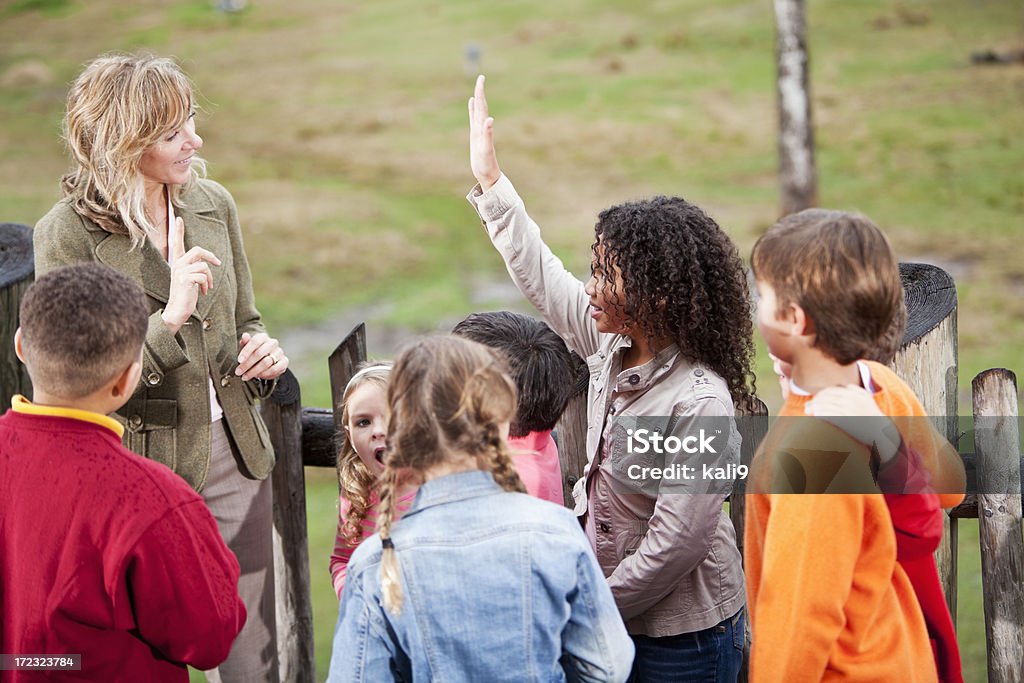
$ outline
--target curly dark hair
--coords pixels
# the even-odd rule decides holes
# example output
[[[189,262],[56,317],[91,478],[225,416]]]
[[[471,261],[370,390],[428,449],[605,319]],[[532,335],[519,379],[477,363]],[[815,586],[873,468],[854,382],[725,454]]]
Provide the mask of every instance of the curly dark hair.
[[[621,300],[625,314],[639,326],[649,341],[667,337],[672,338],[686,359],[706,365],[726,381],[734,403],[742,411],[753,409],[756,378],[751,368],[754,356],[752,310],[745,268],[734,243],[717,224],[698,207],[678,197],[658,196],[650,199],[623,203],[602,211],[595,226],[596,239],[592,246],[595,264],[608,274],[617,266],[621,273],[624,291],[619,295],[611,279],[611,296]]]

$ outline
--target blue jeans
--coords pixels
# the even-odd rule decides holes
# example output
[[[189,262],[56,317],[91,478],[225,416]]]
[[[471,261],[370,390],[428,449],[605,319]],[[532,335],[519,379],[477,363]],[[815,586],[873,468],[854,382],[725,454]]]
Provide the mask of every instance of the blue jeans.
[[[630,679],[630,683],[736,683],[742,663],[745,640],[745,611],[741,609],[737,614],[705,630],[666,637],[632,636],[636,650]]]

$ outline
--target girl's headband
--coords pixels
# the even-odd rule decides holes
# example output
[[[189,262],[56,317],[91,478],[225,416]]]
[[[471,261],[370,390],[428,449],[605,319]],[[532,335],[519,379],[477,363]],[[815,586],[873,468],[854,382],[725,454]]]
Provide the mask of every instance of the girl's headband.
[[[357,371],[350,379],[347,384],[343,393],[348,393],[354,386],[356,382],[374,371],[385,371],[390,372],[393,366],[392,361],[385,361],[366,366]]]

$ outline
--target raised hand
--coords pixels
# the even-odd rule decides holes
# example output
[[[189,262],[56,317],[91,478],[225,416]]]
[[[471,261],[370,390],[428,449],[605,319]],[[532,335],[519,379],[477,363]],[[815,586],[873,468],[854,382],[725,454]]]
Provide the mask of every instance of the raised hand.
[[[207,294],[214,284],[210,265],[220,266],[221,262],[217,256],[202,247],[194,247],[186,252],[184,242],[184,226],[182,218],[176,217],[176,239],[168,245],[172,259],[171,280],[167,304],[162,314],[163,322],[175,334],[195,311],[199,294]]]
[[[496,157],[493,140],[493,129],[494,119],[490,117],[484,89],[485,77],[480,74],[476,81],[473,97],[468,100],[470,131],[470,157],[472,173],[480,184],[485,192],[500,179],[501,173]]]
[[[244,332],[239,340],[239,347],[238,366],[235,371],[236,375],[241,376],[243,380],[249,380],[255,378],[267,380],[274,379],[283,374],[288,367],[289,361],[278,341],[263,332],[253,335]]]

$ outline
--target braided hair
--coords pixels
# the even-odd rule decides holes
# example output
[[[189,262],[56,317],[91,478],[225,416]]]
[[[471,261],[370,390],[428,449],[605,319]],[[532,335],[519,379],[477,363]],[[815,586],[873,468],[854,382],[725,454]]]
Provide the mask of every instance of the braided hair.
[[[502,425],[510,422],[516,414],[516,390],[503,358],[492,349],[464,338],[448,336],[427,338],[409,345],[396,360],[388,390],[388,401],[391,413],[385,474],[381,488],[381,514],[378,520],[378,531],[382,540],[381,584],[385,607],[394,614],[400,612],[402,603],[401,575],[396,548],[391,538],[391,526],[395,516],[398,471],[405,470],[420,473],[445,462],[461,462],[471,458],[479,469],[490,473],[505,491],[525,492],[525,488],[514,467],[501,431]]]

